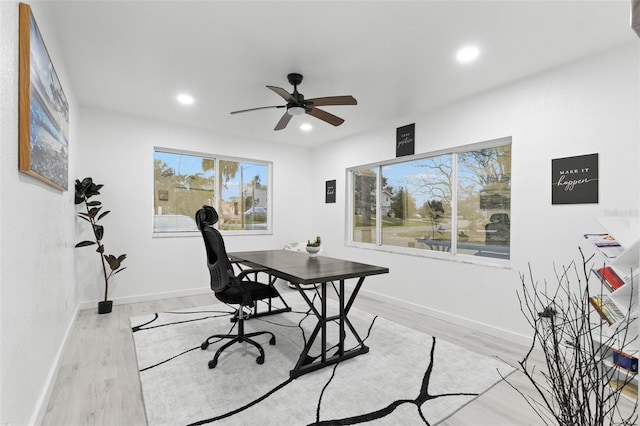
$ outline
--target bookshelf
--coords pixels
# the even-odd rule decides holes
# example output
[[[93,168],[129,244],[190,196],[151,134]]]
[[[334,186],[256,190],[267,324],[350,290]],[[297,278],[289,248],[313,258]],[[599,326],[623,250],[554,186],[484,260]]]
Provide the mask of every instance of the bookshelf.
[[[614,218],[597,219],[603,230],[599,232],[584,235],[585,239],[591,243],[597,256],[594,261],[592,272],[599,285],[592,287],[589,300],[593,309],[594,339],[600,348],[600,363],[611,386],[619,390],[623,397],[636,401],[638,384],[637,366],[639,353],[638,348],[638,295],[640,276],[640,239],[636,224],[631,218]]]

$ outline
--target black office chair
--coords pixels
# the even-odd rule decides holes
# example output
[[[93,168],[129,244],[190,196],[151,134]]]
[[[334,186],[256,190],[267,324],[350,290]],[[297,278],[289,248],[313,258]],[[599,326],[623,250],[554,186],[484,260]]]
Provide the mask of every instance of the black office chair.
[[[207,349],[211,339],[232,339],[216,351],[215,356],[208,363],[209,368],[215,368],[218,358],[222,352],[236,342],[246,342],[256,347],[260,354],[255,361],[259,364],[263,364],[265,359],[263,347],[250,338],[267,333],[271,336],[269,345],[275,345],[276,341],[275,336],[270,332],[257,332],[244,334],[244,320],[247,315],[244,311],[245,307],[253,308],[256,301],[278,297],[278,292],[271,286],[247,279],[247,275],[256,273],[267,269],[245,269],[236,276],[227,254],[222,236],[213,226],[218,220],[218,215],[215,209],[209,206],[203,206],[195,215],[197,225],[203,236],[207,257],[207,262],[211,278],[211,288],[214,292],[217,299],[227,304],[239,305],[236,315],[238,330],[237,334],[216,334],[208,337],[201,345],[202,350]]]

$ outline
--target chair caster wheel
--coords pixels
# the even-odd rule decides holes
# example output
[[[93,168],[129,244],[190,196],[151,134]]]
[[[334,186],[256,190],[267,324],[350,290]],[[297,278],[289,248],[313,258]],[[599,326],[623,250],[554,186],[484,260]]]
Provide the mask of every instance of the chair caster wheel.
[[[209,344],[209,343],[210,342],[206,341],[202,343],[200,347],[202,351],[203,350],[206,350],[208,348]]]
[[[217,361],[215,360],[210,360],[208,363],[208,368],[211,369],[215,368],[217,363]]]
[[[256,362],[257,364],[262,365],[264,362],[264,356],[259,356],[258,358],[257,356]]]
[[[276,340],[275,336],[272,336],[270,340],[269,339],[269,343],[270,345],[274,345],[276,344]]]

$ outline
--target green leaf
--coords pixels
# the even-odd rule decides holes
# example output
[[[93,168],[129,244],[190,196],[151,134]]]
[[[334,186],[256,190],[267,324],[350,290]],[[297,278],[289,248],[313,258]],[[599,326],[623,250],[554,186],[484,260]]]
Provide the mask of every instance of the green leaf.
[[[96,252],[101,253],[101,255],[104,251],[104,247],[103,245],[99,245],[97,249],[96,248]]]
[[[91,177],[85,177],[80,184],[82,189],[85,190],[90,187],[93,183],[93,182]],[[76,181],[77,183],[79,182],[77,181]]]
[[[97,221],[101,219],[109,213],[111,212],[109,211],[105,211],[107,212],[104,212],[101,214],[100,215],[96,220]]]
[[[100,201],[94,200],[96,201],[91,201],[87,202],[87,206],[98,206],[102,204],[101,201]]]
[[[99,211],[99,209],[98,207],[94,207],[90,209],[89,208],[88,215],[92,218],[96,216],[96,215]]]
[[[97,243],[93,241],[90,241],[86,240],[81,242],[80,242],[75,245],[75,248],[83,247],[93,245]]]
[[[117,270],[113,272],[114,275],[126,269],[126,267],[124,267],[122,268]]]
[[[98,185],[93,184],[89,186],[86,191],[87,198],[88,198],[95,195],[99,195],[100,194],[99,190],[104,186],[102,184]]]
[[[97,240],[102,240],[104,235],[104,228],[102,225],[94,224],[93,228],[96,239]]]
[[[108,262],[110,267],[112,271],[115,271],[119,269],[121,265],[121,262],[126,258],[126,254],[122,255],[117,258],[113,255],[109,254],[111,255],[104,255],[105,260]]]
[[[75,204],[79,204],[85,201],[84,196],[84,188],[83,184],[80,180],[76,179],[75,184]]]

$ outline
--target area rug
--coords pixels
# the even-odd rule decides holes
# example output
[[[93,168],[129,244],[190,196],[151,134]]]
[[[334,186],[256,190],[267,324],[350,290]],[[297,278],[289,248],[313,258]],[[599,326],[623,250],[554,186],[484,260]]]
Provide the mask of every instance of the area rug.
[[[212,334],[229,332],[235,323],[229,322],[234,309],[224,304],[215,304],[207,307],[131,318],[132,329],[148,425],[336,425],[359,424],[384,425],[435,425],[449,417],[512,372],[512,368],[496,358],[487,357],[354,308],[349,312],[349,319],[369,348],[370,352],[291,380],[289,374],[317,322],[298,293],[284,295],[293,312],[245,320],[245,332],[269,330],[276,336],[276,346],[269,345],[269,335],[255,338],[265,349],[265,362],[261,365],[256,364],[257,350],[248,344],[235,344],[221,355],[215,368],[209,370],[208,363],[222,342],[213,342],[205,351],[200,348],[202,342]],[[337,339],[338,325],[328,327],[327,340]],[[348,335],[346,349],[355,346],[355,339]],[[329,308],[335,310],[337,305],[330,300]]]

